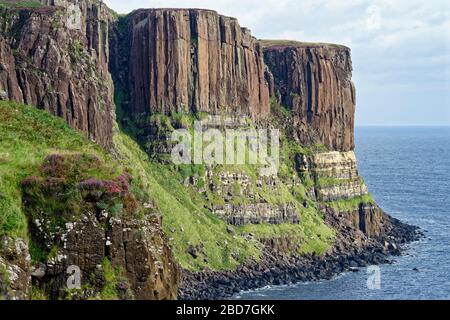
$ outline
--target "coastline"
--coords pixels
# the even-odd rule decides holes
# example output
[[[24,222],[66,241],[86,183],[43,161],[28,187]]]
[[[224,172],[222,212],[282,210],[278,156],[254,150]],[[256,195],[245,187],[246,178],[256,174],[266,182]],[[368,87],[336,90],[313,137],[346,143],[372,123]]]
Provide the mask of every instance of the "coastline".
[[[392,257],[401,255],[407,250],[406,245],[421,239],[424,235],[420,228],[402,222],[384,213],[384,218],[387,223],[383,235],[377,238],[367,239],[365,245],[358,247],[352,246],[352,233],[346,233],[337,239],[339,245],[335,245],[332,251],[322,256],[316,256],[309,254],[300,256],[296,255],[291,256],[275,251],[271,248],[266,246],[261,261],[250,261],[240,267],[235,271],[216,271],[206,270],[199,272],[193,272],[182,269],[182,282],[178,292],[178,300],[212,300],[229,299],[240,292],[258,289],[268,286],[279,285],[286,285],[297,283],[324,280],[329,280],[342,273],[371,265],[389,264],[393,262]],[[330,219],[326,219],[329,224]]]

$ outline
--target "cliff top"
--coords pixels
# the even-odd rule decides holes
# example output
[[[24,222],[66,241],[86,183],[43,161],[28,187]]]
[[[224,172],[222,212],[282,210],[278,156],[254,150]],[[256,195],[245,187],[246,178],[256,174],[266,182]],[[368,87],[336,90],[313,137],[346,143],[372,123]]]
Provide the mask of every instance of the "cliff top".
[[[39,1],[35,1],[15,0],[0,0],[0,6],[11,8],[39,8],[43,6]]]
[[[142,9],[137,9],[133,11],[129,14],[130,16],[136,14],[143,12],[168,12],[172,11],[189,12],[201,12],[214,14],[218,16],[223,17],[237,21],[238,19],[234,17],[231,17],[219,14],[217,11],[211,9],[197,8],[140,8]]]
[[[263,40],[259,40],[263,47],[266,48],[285,48],[289,47],[300,48],[321,48],[338,49],[342,49],[351,50],[346,46],[337,44],[325,43],[304,42],[292,40],[269,40],[265,39]]]
[[[45,6],[38,1],[34,1],[16,0],[0,0],[0,7],[13,8],[18,8],[35,9],[45,7]]]

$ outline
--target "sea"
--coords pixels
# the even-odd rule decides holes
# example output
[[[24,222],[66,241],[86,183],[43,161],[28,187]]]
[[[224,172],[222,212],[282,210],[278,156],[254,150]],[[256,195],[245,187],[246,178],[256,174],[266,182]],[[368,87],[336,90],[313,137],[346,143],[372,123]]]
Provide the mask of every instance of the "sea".
[[[386,212],[403,221],[420,227],[427,236],[422,240],[408,245],[407,251],[400,257],[395,257],[393,264],[364,268],[337,276],[331,280],[270,287],[239,293],[234,299],[261,300],[416,300],[450,299],[450,127],[376,127],[356,127],[356,152],[359,164],[359,171],[377,202]]]

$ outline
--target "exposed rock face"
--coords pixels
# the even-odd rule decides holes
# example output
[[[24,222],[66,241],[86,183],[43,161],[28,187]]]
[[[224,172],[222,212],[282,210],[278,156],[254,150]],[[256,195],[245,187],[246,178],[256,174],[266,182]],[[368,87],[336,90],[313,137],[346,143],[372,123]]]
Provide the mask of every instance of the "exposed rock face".
[[[84,0],[74,1],[42,0],[41,3],[52,5],[34,9],[0,9],[0,92],[4,93],[4,98],[26,103],[46,110],[50,113],[63,118],[73,127],[83,131],[92,139],[104,146],[109,146],[112,139],[112,129],[115,113],[113,98],[113,84],[108,69],[109,54],[108,37],[108,26],[112,18],[107,7],[100,2]]]
[[[263,41],[265,61],[273,75],[274,81],[272,91],[281,104],[292,110],[298,140],[305,145],[312,145],[316,143],[322,143],[331,150],[342,151],[354,150],[354,123],[355,101],[355,89],[351,80],[352,72],[350,49],[342,46],[323,44],[311,44],[294,42],[272,41]]]
[[[353,228],[362,232],[369,237],[376,237],[380,236],[383,229],[383,212],[375,203],[366,203],[360,198],[369,194],[368,189],[364,182],[358,173],[356,157],[354,151],[342,152],[332,151],[334,152],[327,152],[317,153],[310,156],[304,156],[301,161],[300,170],[305,174],[309,175],[314,181],[314,186],[312,192],[317,200],[327,205],[331,202],[343,200],[351,200],[360,199],[361,202],[356,209],[338,212],[339,218],[342,222],[347,221]],[[331,209],[324,214],[330,214]]]
[[[361,231],[369,237],[380,237],[385,229],[384,226],[384,221],[385,215],[381,209],[377,205],[373,204],[360,204],[356,217],[358,217],[355,222],[355,225],[358,226]]]
[[[299,224],[299,214],[295,206],[291,203],[278,204],[268,203],[260,194],[263,189],[271,190],[269,192],[276,193],[282,182],[278,177],[274,176],[260,177],[255,181],[245,173],[229,172],[214,173],[212,170],[208,170],[205,175],[205,184],[208,189],[219,197],[222,197],[226,203],[219,205],[213,205],[210,211],[228,223],[233,225],[260,224],[266,223],[271,224],[279,224],[286,223]],[[240,198],[243,203],[233,203],[233,201]],[[196,181],[193,181],[194,186]]]
[[[19,238],[14,240],[8,237],[3,237],[0,241],[0,299],[15,300],[26,300],[31,289],[31,276],[30,257],[28,247],[25,241]]]
[[[124,27],[127,31],[121,34],[129,39],[112,39],[113,63],[120,64],[112,67],[113,72],[124,67],[124,61],[120,59],[120,55],[127,55],[128,75],[117,77],[124,81],[123,87],[131,94],[127,111],[133,114],[141,114],[181,112],[207,112],[213,114],[224,112],[234,115],[246,115],[255,118],[262,118],[269,113],[269,92],[264,73],[265,67],[259,42],[252,38],[249,30],[240,27],[236,19],[218,15],[215,11],[194,9],[151,9],[136,11],[129,16]],[[125,41],[129,41],[129,48],[118,48]]]
[[[235,225],[256,224],[260,224],[264,223],[269,224],[278,224],[285,223],[298,224],[299,218],[296,208],[292,205],[287,204],[278,206],[265,203],[257,203],[255,204],[251,204],[237,205],[227,204],[223,206],[217,206],[211,211],[216,215],[230,224]]]
[[[356,157],[353,151],[347,152],[326,152],[316,153],[308,157],[304,156],[302,160],[301,170],[310,174],[315,183],[315,192],[316,198],[320,201],[329,201],[346,200],[362,196],[368,194],[368,189],[361,178],[358,173]]]
[[[34,280],[36,285],[46,291],[50,298],[67,298],[68,293],[72,298],[83,299],[101,296],[104,287],[108,286],[115,294],[115,298],[126,299],[175,299],[179,278],[179,270],[160,226],[161,220],[155,213],[138,202],[128,188],[130,177],[124,174],[113,180],[85,179],[76,170],[80,169],[84,172],[101,168],[100,160],[84,155],[73,155],[69,156],[54,155],[47,157],[41,169],[41,176],[30,177],[22,182],[24,206],[30,225],[32,240],[43,253],[43,257],[32,257],[41,259],[40,266],[35,267]],[[76,291],[70,291],[67,285],[68,278],[67,269],[72,266],[79,268],[81,275],[81,287]],[[110,263],[113,269],[108,276],[106,269]]]

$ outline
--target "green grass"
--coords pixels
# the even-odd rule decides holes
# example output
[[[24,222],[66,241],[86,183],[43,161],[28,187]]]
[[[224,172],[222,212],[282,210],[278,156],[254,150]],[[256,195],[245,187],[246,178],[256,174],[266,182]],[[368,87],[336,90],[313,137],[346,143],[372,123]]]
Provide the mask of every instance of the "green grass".
[[[341,200],[330,202],[326,202],[325,204],[330,207],[331,207],[340,212],[350,212],[358,209],[361,204],[374,204],[375,202],[371,194],[366,194],[366,195],[355,197],[351,199],[345,200]]]
[[[0,0],[0,9],[1,7],[12,8],[40,8],[44,6],[39,2],[37,1],[30,1],[12,0]]]
[[[109,259],[104,258],[101,265],[102,265],[103,274],[105,282],[101,292],[100,291],[100,296],[101,300],[118,300],[119,296],[117,290],[118,285],[120,281],[125,281],[124,271],[119,268],[114,268],[111,263]]]
[[[307,215],[302,215],[303,221],[299,225],[289,224],[271,225],[267,224],[255,225],[248,225],[242,226],[237,229],[240,232],[254,234],[257,239],[265,239],[276,238],[281,236],[289,238],[292,244],[292,249],[291,254],[296,254],[313,253],[320,255],[328,251],[334,242],[335,236],[334,231],[321,222],[315,215],[311,214]]]
[[[122,163],[131,168],[133,176],[137,178],[142,186],[141,190],[148,193],[163,216],[163,229],[167,236],[171,239],[170,243],[176,258],[182,267],[192,270],[197,270],[207,267],[214,269],[233,269],[249,258],[259,258],[261,254],[261,246],[256,242],[249,242],[240,236],[233,237],[226,232],[227,224],[215,216],[208,210],[204,210],[205,200],[192,186],[186,187],[180,182],[184,179],[176,166],[167,165],[150,162],[148,157],[133,140],[124,134],[119,134],[114,137],[117,153]],[[197,259],[192,258],[187,251],[189,245],[198,246],[203,246],[203,251]],[[232,253],[240,258],[236,260],[231,257]],[[208,262],[203,261],[207,258]]]
[[[47,294],[43,289],[38,287],[39,286],[32,285],[30,296],[30,300],[40,300],[44,301],[45,300],[49,300],[49,298]]]
[[[336,44],[327,43],[305,42],[298,41],[292,40],[274,40],[262,39],[264,40],[259,40],[263,47],[281,46],[301,48],[304,47],[304,48],[311,47],[322,47],[335,49],[340,48],[346,48],[348,47],[342,45]]]
[[[0,266],[0,278],[3,283],[8,283],[9,279],[9,274],[5,266],[1,265]]]
[[[264,186],[258,190],[259,196],[269,203],[274,205],[289,203],[297,208],[300,220],[300,225],[284,225],[276,226],[254,225],[245,226],[234,236],[227,233],[227,224],[211,213],[208,209],[212,203],[220,203],[224,200],[216,195],[208,194],[217,197],[212,200],[199,193],[196,186],[185,186],[182,182],[186,176],[203,174],[204,168],[200,166],[188,166],[185,171],[174,165],[157,163],[151,160],[135,141],[117,129],[114,138],[115,149],[112,155],[86,139],[83,135],[68,127],[64,121],[35,108],[12,102],[2,101],[0,107],[0,234],[28,239],[27,219],[22,209],[20,184],[23,179],[36,173],[46,156],[53,153],[64,154],[80,153],[92,155],[111,165],[111,169],[127,168],[134,178],[130,188],[141,203],[149,202],[162,216],[162,227],[168,238],[176,259],[182,267],[193,271],[208,268],[218,270],[233,269],[248,259],[260,259],[262,252],[262,245],[257,241],[247,241],[245,234],[251,232],[258,238],[288,234],[299,241],[299,252],[309,252],[322,253],[330,247],[333,237],[333,231],[324,224],[323,219],[311,200],[307,198],[304,186],[289,187],[282,182],[275,190]],[[218,173],[222,170],[246,173],[253,182],[257,176],[257,166],[219,166],[213,169]],[[34,260],[45,259],[46,254],[31,242],[30,247]],[[198,258],[194,259],[187,251],[190,245],[200,248]],[[291,160],[293,153],[304,150],[299,146],[290,145],[290,151],[284,151]],[[311,205],[305,209],[302,204],[305,200]],[[101,177],[102,171],[90,173]]]
[[[61,119],[52,116],[36,108],[9,101],[0,101],[0,236],[6,235],[28,239],[27,220],[23,212],[22,207],[20,184],[23,179],[35,173],[47,155],[56,153],[63,154],[78,152],[92,155],[100,159],[105,163],[110,163],[112,158],[100,147],[90,142],[81,134],[72,129]]]

